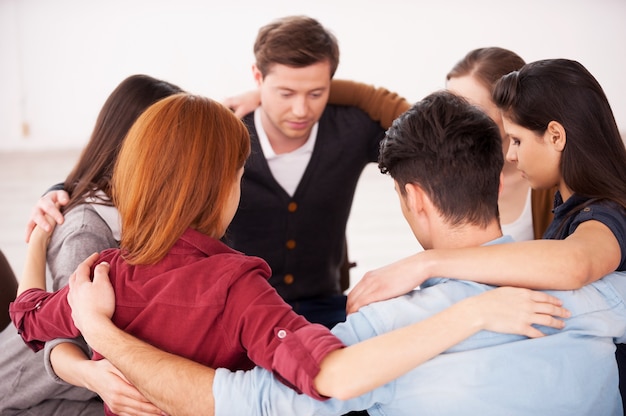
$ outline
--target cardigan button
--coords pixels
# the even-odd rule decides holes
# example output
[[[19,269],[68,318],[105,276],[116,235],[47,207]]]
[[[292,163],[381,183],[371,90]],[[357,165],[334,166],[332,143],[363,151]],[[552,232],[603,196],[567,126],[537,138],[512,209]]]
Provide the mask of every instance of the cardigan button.
[[[291,274],[286,274],[283,279],[285,284],[290,285],[294,282],[294,276]]]
[[[277,336],[279,339],[283,339],[287,336],[287,332],[284,330],[282,329],[277,332]]]
[[[299,205],[295,202],[290,202],[287,207],[288,211],[293,213],[294,212],[297,210],[298,206]]]
[[[296,247],[296,243],[295,240],[288,240],[286,243],[286,247],[291,250],[295,248]]]

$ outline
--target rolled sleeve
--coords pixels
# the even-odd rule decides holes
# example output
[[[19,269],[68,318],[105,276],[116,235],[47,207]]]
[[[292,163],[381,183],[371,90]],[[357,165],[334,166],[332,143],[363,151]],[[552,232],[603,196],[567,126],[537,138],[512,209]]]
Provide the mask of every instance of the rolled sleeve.
[[[40,289],[29,289],[21,294],[15,301],[10,304],[9,309],[10,316],[19,334],[29,348],[36,352],[44,348],[45,343],[37,340],[31,340],[25,333],[25,319],[28,314],[32,312],[40,309],[43,302]]]
[[[45,342],[62,337],[78,337],[80,333],[71,320],[71,310],[67,301],[68,286],[59,291],[52,293],[46,292],[40,289],[30,289],[20,294],[17,298],[9,307],[9,314],[20,335],[27,346],[36,352],[44,348]]]
[[[91,357],[92,353],[89,347],[81,336],[77,338],[61,338],[50,341],[45,344],[44,355],[44,362],[46,371],[49,376],[58,383],[68,384],[58,376],[55,372],[53,368],[52,364],[50,360],[51,353],[54,348],[60,344],[65,343],[70,343],[77,346],[82,350],[86,357]]]
[[[316,324],[311,324],[294,331],[282,328],[275,328],[275,335],[281,342],[274,355],[272,367],[277,378],[285,384],[300,393],[306,394],[319,400],[327,399],[316,391],[312,382],[319,372],[321,362],[327,354],[345,346],[338,338],[330,334],[326,327]],[[302,386],[301,390],[295,386]]]

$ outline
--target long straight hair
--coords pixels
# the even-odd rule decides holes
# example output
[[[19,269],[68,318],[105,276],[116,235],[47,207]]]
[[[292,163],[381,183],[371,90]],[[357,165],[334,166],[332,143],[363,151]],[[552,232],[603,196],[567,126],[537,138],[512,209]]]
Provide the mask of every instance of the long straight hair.
[[[250,152],[249,134],[243,123],[226,107],[208,98],[186,94],[177,94],[155,103],[142,114],[130,130],[122,146],[113,175],[113,200],[121,216],[122,238],[120,245],[125,260],[132,264],[154,264],[163,258],[188,227],[215,238],[221,238],[224,231],[222,221],[224,209],[227,204],[239,171],[243,166]]]
[[[560,160],[560,170],[563,182],[575,193],[589,198],[611,200],[626,208],[626,149],[607,98],[600,84],[584,66],[575,61],[563,59],[548,59],[527,64],[518,71],[506,75],[496,85],[493,95],[496,105],[503,111],[505,116],[515,123],[532,131],[539,135],[543,135],[551,121],[557,121],[564,127],[566,134],[566,144]]]
[[[91,198],[101,191],[108,197],[109,201],[102,201],[106,205],[113,205],[110,201],[111,197],[110,183],[113,169],[121,144],[129,129],[143,111],[158,100],[183,91],[179,87],[170,83],[144,75],[139,74],[130,76],[121,82],[109,96],[101,109],[89,141],[83,150],[75,166],[64,182],[64,187],[70,196],[70,201],[62,210],[66,212],[83,203],[86,199]]]

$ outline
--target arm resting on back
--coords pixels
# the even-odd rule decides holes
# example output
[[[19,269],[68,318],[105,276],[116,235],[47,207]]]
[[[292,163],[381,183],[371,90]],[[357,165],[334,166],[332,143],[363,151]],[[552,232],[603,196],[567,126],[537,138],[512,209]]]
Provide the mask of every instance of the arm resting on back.
[[[378,88],[362,83],[345,80],[332,80],[329,101],[330,104],[353,106],[358,108],[365,112],[375,121],[379,121],[382,127],[386,129],[390,127],[393,121],[400,115],[409,109],[410,105],[406,99],[384,88]]]

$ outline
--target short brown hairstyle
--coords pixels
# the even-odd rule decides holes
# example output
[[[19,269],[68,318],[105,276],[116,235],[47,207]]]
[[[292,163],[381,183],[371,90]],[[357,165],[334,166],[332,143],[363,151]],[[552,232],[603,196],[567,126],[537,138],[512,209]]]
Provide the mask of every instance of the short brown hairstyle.
[[[325,60],[329,62],[331,71],[331,79],[334,75],[339,62],[339,49],[336,37],[326,29],[315,19],[304,16],[289,16],[277,20],[261,28],[258,33],[254,46],[254,51],[257,67],[261,73],[265,77],[274,63],[299,68],[308,66]]]
[[[132,264],[152,264],[162,259],[180,236],[190,227],[214,238],[221,238],[220,223],[223,209],[230,195],[232,184],[250,152],[249,134],[242,122],[226,107],[208,98],[186,94],[176,94],[153,104],[138,119],[129,132],[121,149],[113,174],[112,187],[114,203],[120,212],[122,235],[121,246],[126,260]]]

